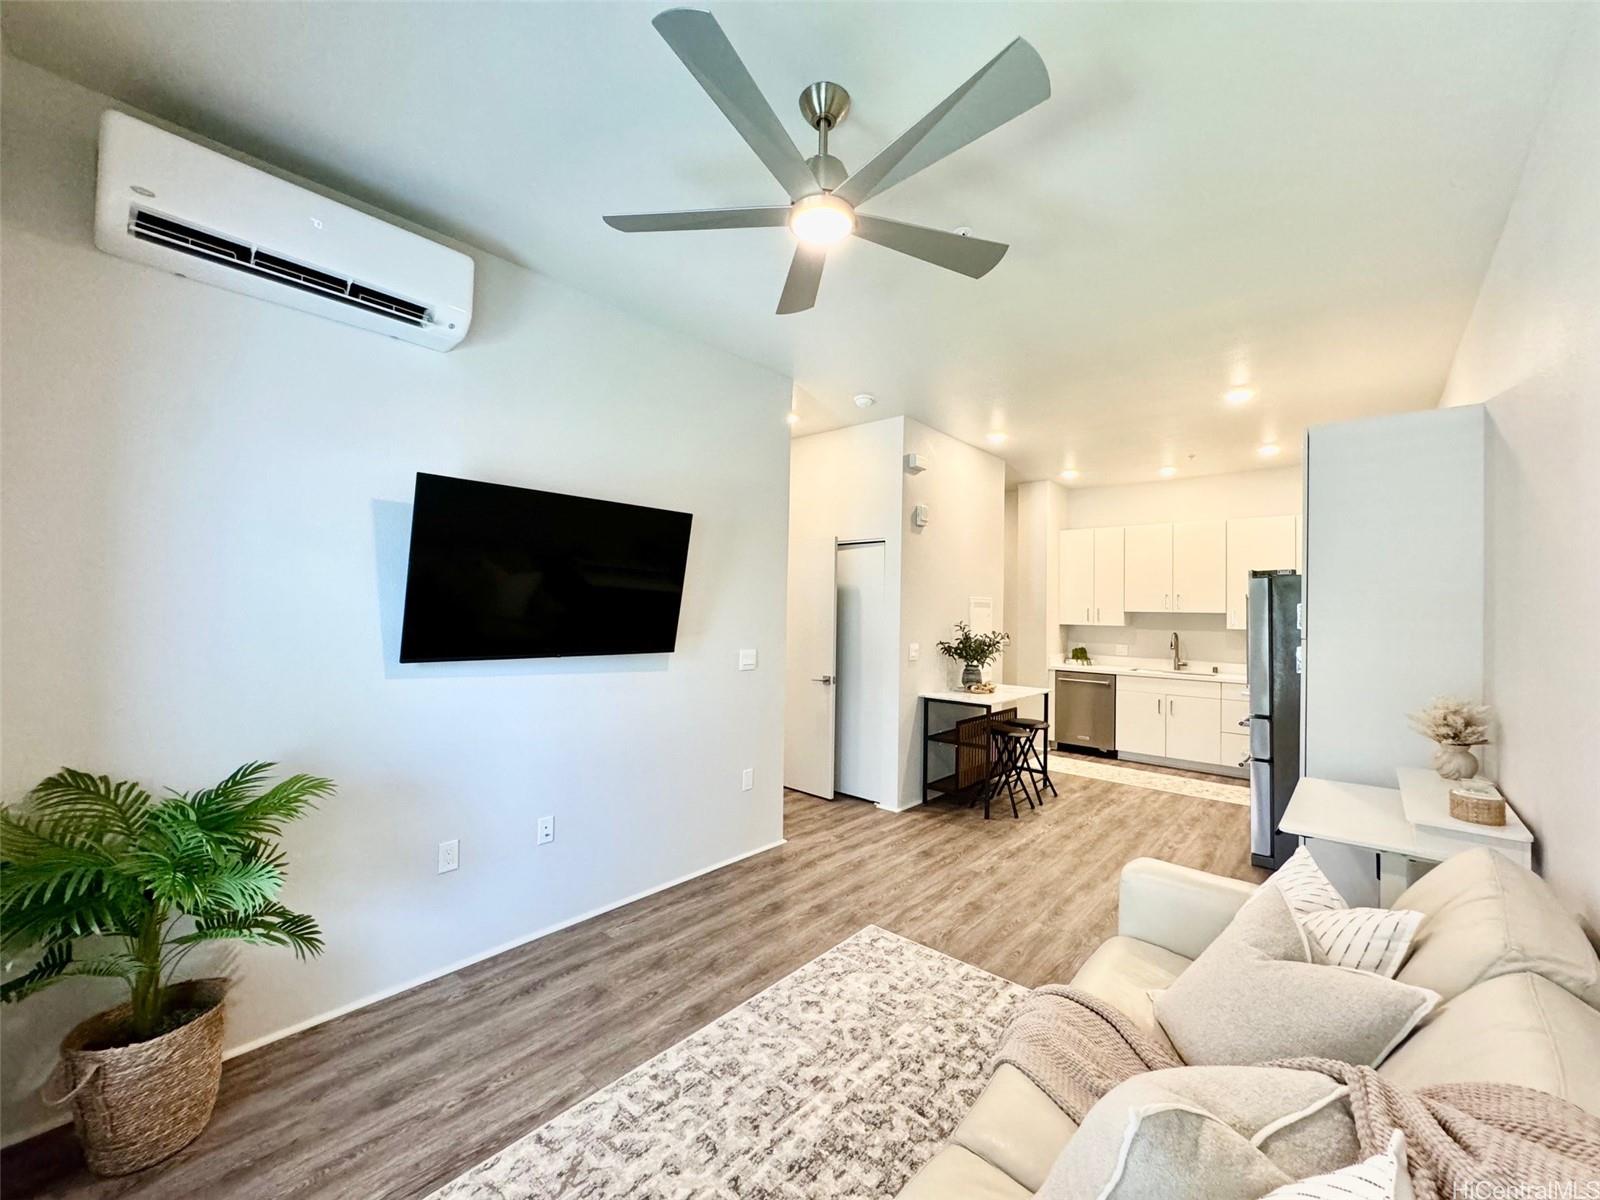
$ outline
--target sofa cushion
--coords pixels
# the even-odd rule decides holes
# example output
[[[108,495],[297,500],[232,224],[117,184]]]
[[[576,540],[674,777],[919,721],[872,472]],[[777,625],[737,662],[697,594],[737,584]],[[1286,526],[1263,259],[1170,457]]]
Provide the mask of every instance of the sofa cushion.
[[[1404,1042],[1379,1069],[1379,1074],[1399,1086],[1414,1089],[1436,1084],[1481,1081],[1517,1084],[1552,1093],[1600,1118],[1600,1012],[1539,974],[1503,975],[1475,986],[1443,1004],[1433,1018]]]
[[[983,1092],[952,1135],[951,1142],[970,1150],[1032,1192],[1038,1190],[1060,1152],[1077,1128],[1074,1122],[1029,1079],[1014,1066],[1004,1062],[996,1068]]]
[[[963,1147],[949,1144],[919,1170],[898,1194],[897,1200],[1030,1200],[1032,1193],[1003,1172]]]
[[[1250,1200],[1290,1181],[1355,1162],[1360,1147],[1347,1103],[1348,1087],[1315,1072],[1259,1067],[1188,1067],[1142,1074],[1114,1088],[1093,1107],[1051,1171],[1038,1195],[1043,1200],[1143,1200],[1154,1197],[1203,1196],[1210,1200]]]
[[[1456,855],[1431,870],[1399,897],[1394,907],[1420,910],[1425,916],[1396,979],[1434,990],[1448,1001],[1478,983],[1505,975],[1531,971],[1563,987],[1593,1006],[1600,1007],[1600,960],[1576,918],[1568,912],[1541,878],[1485,846]]]
[[[1171,1046],[1156,1016],[1151,992],[1166,989],[1193,960],[1132,937],[1114,936],[1100,945],[1083,964],[1071,981],[1073,987],[1089,992],[1111,1004],[1132,1019],[1138,1027],[1164,1045]]]
[[[1264,886],[1244,905],[1228,928],[1155,1001],[1156,1016],[1181,1058],[1190,1065],[1244,1065],[1297,1056],[1325,1057],[1375,1067],[1438,1003],[1438,994],[1366,972],[1314,963],[1304,934],[1278,889]]]

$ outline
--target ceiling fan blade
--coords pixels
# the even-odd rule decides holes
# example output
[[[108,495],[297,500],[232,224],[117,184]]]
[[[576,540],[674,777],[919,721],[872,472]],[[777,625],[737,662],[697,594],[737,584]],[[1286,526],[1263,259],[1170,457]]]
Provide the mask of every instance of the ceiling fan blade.
[[[833,193],[852,205],[859,205],[1044,101],[1050,94],[1049,77],[1042,59],[1029,43],[1018,37],[939,105],[840,185]]]
[[[791,210],[788,206],[774,206],[636,214],[608,215],[602,218],[612,228],[627,232],[672,231],[768,227],[784,226]]]
[[[976,279],[984,276],[1003,258],[1009,247],[1003,244],[923,226],[908,224],[857,212],[855,236]]]
[[[810,309],[815,304],[826,254],[825,248],[806,245],[802,243],[797,246],[777,309],[777,314],[788,314]]]
[[[658,14],[651,23],[794,201],[822,190],[806,161],[771,108],[714,17],[707,11],[676,7]]]

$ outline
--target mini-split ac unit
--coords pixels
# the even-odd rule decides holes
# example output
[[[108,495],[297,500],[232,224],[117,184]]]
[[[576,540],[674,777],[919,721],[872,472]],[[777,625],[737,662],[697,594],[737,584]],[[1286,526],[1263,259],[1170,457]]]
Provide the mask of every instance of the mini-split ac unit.
[[[452,349],[466,334],[472,315],[474,264],[470,257],[119,112],[106,111],[100,125],[95,241],[100,250],[195,280],[275,302],[440,351]]]

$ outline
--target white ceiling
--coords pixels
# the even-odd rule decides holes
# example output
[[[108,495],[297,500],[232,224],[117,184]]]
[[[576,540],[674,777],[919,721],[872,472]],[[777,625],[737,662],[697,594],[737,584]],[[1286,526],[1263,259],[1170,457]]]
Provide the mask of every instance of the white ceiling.
[[[831,254],[815,311],[782,318],[773,313],[792,245],[783,229],[630,235],[603,226],[601,213],[783,203],[783,194],[649,25],[660,4],[6,2],[2,15],[8,52],[261,158],[606,297],[635,312],[795,377],[802,433],[904,412],[977,444],[999,427],[1012,479],[1042,478],[1076,465],[1083,484],[1149,479],[1164,462],[1196,475],[1261,466],[1254,447],[1275,438],[1292,460],[1308,423],[1434,404],[1506,213],[1571,24],[1571,8],[1550,4],[1309,4],[715,3],[716,15],[801,147],[809,145],[795,101],[805,83],[827,77],[848,86],[855,104],[831,148],[855,168],[1019,34],[1037,46],[1053,77],[1052,100],[868,204],[879,214],[1010,242],[1011,254],[985,279],[976,282],[859,241]],[[1219,394],[1238,379],[1259,389],[1252,404],[1229,410]],[[880,398],[867,413],[849,400],[863,390]]]

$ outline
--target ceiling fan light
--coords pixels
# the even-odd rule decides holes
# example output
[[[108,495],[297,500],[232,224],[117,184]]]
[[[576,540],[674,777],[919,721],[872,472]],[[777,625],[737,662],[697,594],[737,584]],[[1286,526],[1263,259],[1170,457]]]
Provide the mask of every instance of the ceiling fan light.
[[[789,227],[798,240],[809,245],[820,246],[833,245],[852,233],[856,224],[853,208],[847,203],[827,192],[803,198],[792,205],[788,220]]]

